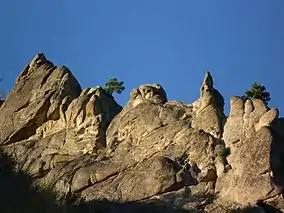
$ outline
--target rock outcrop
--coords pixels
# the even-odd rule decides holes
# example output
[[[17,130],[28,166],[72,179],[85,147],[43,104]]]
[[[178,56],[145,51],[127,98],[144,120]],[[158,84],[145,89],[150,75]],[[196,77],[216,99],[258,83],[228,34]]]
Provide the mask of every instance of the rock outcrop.
[[[145,84],[133,90],[130,95],[130,99],[124,108],[118,105],[113,97],[97,86],[83,90],[68,68],[64,66],[55,67],[42,53],[35,56],[18,77],[14,88],[0,108],[0,142],[3,155],[7,156],[15,162],[15,171],[23,172],[31,179],[34,186],[54,192],[58,201],[79,208],[81,212],[92,212],[98,208],[91,203],[107,200],[107,212],[139,212],[135,206],[155,204],[166,209],[179,212],[240,212],[242,208],[250,208],[255,212],[261,212],[260,200],[267,205],[271,205],[278,209],[283,208],[281,195],[284,184],[283,161],[284,148],[283,119],[278,118],[278,110],[274,108],[270,109],[260,100],[244,100],[238,97],[231,98],[231,108],[229,118],[223,114],[224,100],[220,92],[214,88],[212,75],[207,71],[200,90],[200,98],[190,105],[175,101],[168,101],[166,93],[162,86],[157,84]]]
[[[224,121],[225,116],[223,112],[224,106],[224,100],[221,94],[213,86],[213,79],[210,73],[206,72],[205,78],[201,87],[200,92],[200,98],[195,102],[193,104],[195,119],[193,119],[193,128],[201,129],[215,137],[219,139],[221,138],[223,129]]]
[[[278,120],[278,112],[276,108],[268,109],[262,101],[258,100],[248,100],[244,102],[241,98],[233,97],[231,100],[231,111],[224,128],[223,139],[228,147],[231,149],[231,153],[228,157],[227,160],[232,169],[227,174],[222,177],[218,178],[217,187],[220,190],[222,197],[236,201],[243,204],[251,203],[255,203],[260,199],[265,199],[273,190],[273,185],[272,181],[274,173],[271,167],[275,164],[274,159],[280,158],[280,156],[272,156],[273,146],[276,142],[271,127],[274,121]],[[276,149],[282,148],[279,145]]]

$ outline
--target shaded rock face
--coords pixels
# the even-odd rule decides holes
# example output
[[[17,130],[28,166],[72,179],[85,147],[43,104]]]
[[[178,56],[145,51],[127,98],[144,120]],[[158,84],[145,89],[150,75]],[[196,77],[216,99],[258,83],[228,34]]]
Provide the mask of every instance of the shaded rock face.
[[[31,178],[34,185],[56,192],[59,200],[68,200],[71,196],[73,205],[80,203],[86,208],[80,212],[92,212],[97,209],[89,203],[104,200],[113,203],[133,203],[107,211],[112,212],[122,212],[133,211],[133,204],[150,204],[154,202],[161,206],[186,212],[239,212],[245,207],[252,212],[263,212],[263,206],[255,206],[258,200],[271,198],[277,208],[282,208],[280,195],[284,181],[283,154],[284,147],[283,120],[278,118],[278,109],[269,109],[259,100],[243,100],[237,97],[232,97],[230,114],[227,119],[223,112],[224,100],[221,94],[214,87],[212,75],[207,71],[200,89],[200,98],[192,104],[186,104],[176,101],[168,101],[165,90],[159,84],[146,84],[132,90],[129,101],[123,109],[115,102],[114,98],[98,86],[82,90],[79,84],[68,68],[55,66],[41,52],[35,56],[18,77],[14,88],[0,108],[0,143],[4,153],[16,162],[16,170],[24,172]],[[231,151],[230,155],[216,154],[216,145],[229,147]]]

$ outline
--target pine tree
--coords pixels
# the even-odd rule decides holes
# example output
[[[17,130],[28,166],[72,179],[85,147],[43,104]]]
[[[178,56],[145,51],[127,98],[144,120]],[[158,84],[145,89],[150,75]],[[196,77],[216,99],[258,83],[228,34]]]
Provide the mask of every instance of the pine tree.
[[[121,92],[126,88],[122,85],[125,83],[121,81],[120,83],[116,78],[111,78],[106,84],[105,82],[105,86],[104,90],[109,94],[112,95],[114,91],[118,93],[119,94],[123,93]]]
[[[267,105],[270,100],[271,100],[270,95],[270,93],[266,91],[266,87],[260,84],[255,82],[254,84],[253,82],[251,89],[246,91],[245,94],[244,98],[248,99],[252,98],[253,99],[259,99],[261,100]]]

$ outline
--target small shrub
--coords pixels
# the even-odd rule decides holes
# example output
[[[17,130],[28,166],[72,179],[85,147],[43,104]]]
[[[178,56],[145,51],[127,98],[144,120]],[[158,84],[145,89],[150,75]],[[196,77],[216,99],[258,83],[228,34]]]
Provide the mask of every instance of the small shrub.
[[[220,145],[216,145],[214,151],[214,157],[221,156],[228,157],[226,156],[230,155],[230,148],[223,146],[225,145],[218,144]]]

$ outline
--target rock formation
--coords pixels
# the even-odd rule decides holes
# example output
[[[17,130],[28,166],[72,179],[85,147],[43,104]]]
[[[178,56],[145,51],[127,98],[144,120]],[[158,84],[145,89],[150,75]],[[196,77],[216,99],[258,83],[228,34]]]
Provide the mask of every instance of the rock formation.
[[[92,203],[105,200],[105,212],[140,212],[147,205],[155,205],[146,212],[158,212],[157,208],[168,209],[172,212],[240,212],[250,208],[253,212],[261,212],[266,204],[283,211],[284,206],[281,194],[284,186],[283,159],[284,148],[283,119],[278,118],[278,110],[274,108],[270,109],[260,100],[244,100],[239,97],[231,97],[231,108],[229,117],[224,116],[224,98],[215,88],[211,74],[207,72],[200,90],[200,98],[190,105],[175,101],[168,101],[166,93],[162,86],[157,84],[142,85],[131,92],[130,99],[124,108],[118,105],[113,97],[97,86],[83,90],[68,68],[64,66],[56,67],[41,52],[35,56],[18,77],[14,88],[0,108],[0,141],[2,153],[14,162],[15,171],[24,173],[31,179],[33,186],[54,192],[57,200],[78,209],[74,212],[96,212],[98,207]],[[226,155],[216,151],[217,147],[230,148],[230,152]],[[48,208],[44,212],[52,212]],[[258,207],[260,200],[263,205]]]

